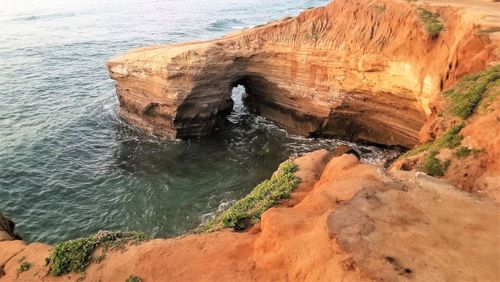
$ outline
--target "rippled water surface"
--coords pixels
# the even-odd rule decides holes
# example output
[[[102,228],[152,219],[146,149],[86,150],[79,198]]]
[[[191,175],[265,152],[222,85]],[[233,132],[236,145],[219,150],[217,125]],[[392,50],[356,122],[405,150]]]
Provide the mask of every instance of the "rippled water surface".
[[[225,33],[297,13],[304,8],[322,5],[328,1],[268,0],[264,1],[232,0],[209,1],[205,0],[89,1],[63,0],[0,1],[0,209],[17,222],[18,230],[25,239],[51,243],[86,235],[102,229],[121,230],[140,230],[155,236],[173,236],[195,227],[215,210],[248,192],[255,185],[272,174],[277,165],[291,155],[323,147],[334,148],[338,142],[334,140],[314,140],[290,136],[264,119],[250,115],[238,101],[243,89],[236,88],[233,95],[237,103],[224,128],[208,137],[199,140],[169,141],[140,133],[123,123],[116,115],[117,105],[113,82],[109,78],[104,64],[106,59],[134,47],[219,36]],[[358,147],[368,153],[367,157],[378,158],[380,151],[371,147]]]

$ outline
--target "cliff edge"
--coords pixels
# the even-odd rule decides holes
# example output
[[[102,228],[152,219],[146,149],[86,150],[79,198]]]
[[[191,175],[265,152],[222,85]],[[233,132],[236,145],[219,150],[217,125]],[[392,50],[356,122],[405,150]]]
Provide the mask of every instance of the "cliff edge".
[[[289,130],[307,136],[327,136],[345,139],[411,147],[418,143],[418,133],[431,113],[430,100],[464,75],[482,70],[498,62],[499,55],[498,46],[499,10],[498,3],[462,1],[463,5],[429,1],[367,0],[338,0],[324,7],[306,10],[297,17],[291,17],[254,28],[231,34],[223,38],[207,41],[155,46],[132,50],[127,54],[108,60],[108,67],[111,78],[115,80],[121,117],[137,127],[157,134],[175,138],[183,138],[207,134],[216,128],[221,120],[232,110],[231,89],[237,85],[244,85],[248,95],[244,100],[250,109]]]
[[[250,109],[292,131],[310,136],[329,136],[413,148],[389,168],[362,163],[353,154],[333,154],[323,149],[292,160],[299,170],[293,173],[302,180],[289,198],[258,215],[261,221],[240,232],[228,229],[167,239],[144,240],[132,234],[101,232],[90,237],[53,246],[16,240],[12,222],[0,217],[0,281],[364,281],[499,281],[500,187],[500,126],[500,71],[499,66],[500,4],[496,2],[461,0],[454,1],[338,0],[325,7],[307,10],[297,17],[285,19],[209,41],[184,43],[138,49],[107,62],[111,77],[115,79],[121,116],[133,125],[156,134],[177,138],[203,135],[213,130],[232,107],[230,91],[237,84],[245,85],[248,96],[245,101]]]
[[[355,156],[347,154],[335,157],[323,149],[294,160],[300,169],[296,173],[303,181],[288,200],[264,212],[260,222],[244,233],[226,229],[206,234],[189,235],[171,239],[157,239],[110,250],[104,257],[99,249],[93,255],[93,261],[84,273],[72,273],[62,276],[51,276],[45,259],[54,251],[51,246],[38,243],[27,244],[20,241],[0,241],[0,264],[5,274],[0,280],[7,281],[123,281],[130,277],[140,279],[131,281],[441,281],[496,281],[500,280],[498,238],[500,227],[498,220],[499,204],[490,199],[478,197],[459,190],[448,184],[419,172],[394,171],[390,173],[377,166],[361,163]],[[26,269],[22,268],[23,263],[30,266]],[[70,257],[77,258],[77,252]]]

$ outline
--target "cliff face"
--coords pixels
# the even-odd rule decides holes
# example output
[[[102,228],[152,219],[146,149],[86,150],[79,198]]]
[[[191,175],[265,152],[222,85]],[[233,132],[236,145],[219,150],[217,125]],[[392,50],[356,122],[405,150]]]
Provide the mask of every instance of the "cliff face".
[[[483,68],[496,59],[495,44],[456,8],[448,7],[426,8],[437,12],[445,28],[435,39],[425,30],[417,5],[409,1],[397,1],[339,0],[321,8],[307,10],[297,17],[285,19],[233,34],[217,40],[150,47],[136,50],[108,61],[109,74],[116,82],[121,116],[137,127],[162,135],[178,138],[207,134],[215,128],[220,120],[232,109],[231,90],[237,84],[245,85],[248,96],[245,100],[250,108],[259,114],[294,132],[309,136],[328,136],[410,147],[417,143],[418,132],[430,113],[429,102],[431,97],[463,75]]]
[[[6,241],[10,240],[21,239],[21,237],[14,232],[15,227],[15,223],[6,217],[0,212],[0,241]]]
[[[498,263],[500,259],[497,240],[500,229],[498,222],[499,205],[488,199],[479,199],[422,173],[396,171],[391,174],[376,166],[361,163],[352,154],[335,157],[323,150],[311,153],[293,161],[300,167],[297,174],[303,181],[289,200],[263,213],[261,223],[246,232],[235,232],[228,229],[207,234],[192,235],[171,239],[156,239],[137,245],[130,245],[124,250],[114,249],[103,259],[97,259],[100,253],[94,254],[96,261],[87,268],[82,281],[123,281],[130,276],[138,276],[144,281],[374,281],[499,281]],[[58,277],[48,276],[45,260],[52,250],[50,246],[34,243],[27,245],[19,241],[0,242],[0,268],[4,269],[5,275],[0,277],[1,281],[76,281],[80,274]],[[22,260],[32,266],[25,272],[17,272]]]
[[[406,153],[392,165],[393,168],[407,170],[417,169],[436,176],[442,176],[461,189],[471,192],[485,193],[500,201],[500,75],[500,64],[475,74],[465,77],[432,101],[432,113],[420,133],[421,144],[415,148]]]
[[[449,97],[439,93],[466,74],[478,71],[497,63],[499,48],[499,3],[459,0],[449,3],[444,0],[431,0],[434,5],[425,8],[437,12],[446,29],[437,36],[428,36],[420,17],[419,2],[390,0],[375,1],[355,0],[338,0],[326,7],[309,10],[298,16],[237,33],[217,40],[138,49],[108,62],[111,77],[116,80],[121,115],[132,124],[155,133],[177,138],[202,135],[211,131],[231,108],[230,90],[234,85],[243,84],[247,90],[246,102],[251,109],[289,129],[307,135],[323,135],[407,146],[421,142],[414,156],[405,156],[388,171],[381,167],[361,163],[355,156],[346,154],[335,157],[325,151],[314,152],[295,160],[302,183],[292,194],[292,198],[264,212],[260,222],[245,232],[221,231],[169,239],[156,239],[136,245],[127,245],[125,250],[112,249],[104,258],[98,249],[84,276],[73,273],[59,277],[49,276],[46,259],[54,249],[46,244],[1,240],[12,239],[13,227],[8,219],[0,220],[0,254],[0,281],[64,281],[82,279],[88,281],[121,281],[135,275],[146,281],[356,281],[500,281],[498,238],[500,152],[499,129],[500,89],[498,67],[456,85],[456,92]],[[473,191],[485,189],[498,200],[463,192],[446,182],[415,171],[430,159],[434,173],[439,172],[459,188]],[[459,102],[471,111],[467,116],[453,114]],[[472,96],[452,98],[457,93],[476,94],[483,90],[478,102],[472,103]],[[22,261],[31,265],[24,271],[19,271]]]

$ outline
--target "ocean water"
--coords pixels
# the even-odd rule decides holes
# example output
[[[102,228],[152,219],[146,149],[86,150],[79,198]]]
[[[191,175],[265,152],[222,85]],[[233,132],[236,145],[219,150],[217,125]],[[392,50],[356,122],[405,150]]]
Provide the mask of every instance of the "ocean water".
[[[290,156],[320,148],[335,148],[341,141],[307,139],[290,135],[265,119],[249,114],[240,101],[244,89],[236,88],[233,92],[235,107],[222,129],[205,138],[182,141],[171,141],[145,134],[130,127],[117,116],[117,103],[113,81],[109,79],[104,60],[133,48],[155,44],[216,37],[232,31],[298,13],[305,8],[322,5],[328,1],[268,0],[264,1],[230,0],[211,1],[203,0],[146,0],[142,1],[120,0],[113,1],[39,0],[12,1],[0,0],[0,209],[17,223],[17,230],[25,240],[51,243],[87,235],[102,229],[113,230],[139,230],[156,237],[168,237],[186,232],[249,191],[258,183],[270,176],[278,164]],[[368,146],[358,146],[367,161],[376,161],[382,156],[382,150]]]

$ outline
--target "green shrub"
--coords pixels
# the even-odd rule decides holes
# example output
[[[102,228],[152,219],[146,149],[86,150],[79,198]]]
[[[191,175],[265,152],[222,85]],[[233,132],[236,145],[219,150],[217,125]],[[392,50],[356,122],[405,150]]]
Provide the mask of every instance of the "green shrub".
[[[446,160],[443,162],[436,158],[439,152],[437,151],[431,151],[425,160],[423,164],[423,169],[428,175],[435,176],[443,176],[449,165],[450,161]]]
[[[461,142],[463,138],[459,133],[465,125],[461,123],[461,124],[456,125],[451,128],[444,134],[442,136],[435,140],[433,150],[439,150],[446,147],[449,148],[454,148],[460,145]]]
[[[124,248],[126,244],[132,243],[137,244],[147,239],[143,233],[135,232],[117,232],[101,231],[96,234],[86,238],[82,238],[59,243],[55,245],[49,258],[46,259],[49,266],[49,273],[56,276],[72,272],[83,272],[92,261],[92,253],[99,247],[103,247],[103,253],[100,259],[102,260],[103,256],[111,250],[117,248]]]
[[[475,154],[479,152],[481,152],[481,150],[472,148],[474,149],[472,149],[467,147],[459,147],[455,153],[458,158],[464,158],[470,155]]]
[[[460,145],[461,141],[464,138],[459,134],[464,125],[465,124],[459,124],[454,126],[438,138],[432,142],[425,143],[420,145],[400,156],[399,159],[401,159],[412,156],[416,155],[423,152],[438,151],[444,148],[454,148]]]
[[[434,39],[438,37],[440,32],[445,28],[439,19],[439,14],[437,13],[432,13],[431,11],[421,8],[419,8],[420,16],[420,18],[424,24],[427,32],[429,33],[430,37]]]
[[[277,172],[273,175],[271,179],[264,181],[258,185],[246,196],[238,201],[223,213],[213,219],[206,225],[201,230],[207,232],[229,227],[239,230],[247,229],[248,225],[258,222],[262,213],[282,200],[290,197],[291,192],[297,187],[301,180],[295,174],[297,167],[292,161],[287,161],[281,165]]]
[[[125,281],[126,282],[142,282],[142,279],[137,276],[132,276],[132,275],[128,277]]]
[[[500,65],[497,65],[482,72],[464,77],[456,84],[454,88],[447,90],[443,94],[451,99],[451,105],[449,110],[452,114],[465,120],[473,114],[476,108],[489,88],[497,85],[500,78]]]
[[[31,268],[31,264],[28,262],[23,262],[25,261],[21,262],[17,270],[17,273],[21,273],[27,271]]]
[[[468,118],[476,111],[486,110],[500,94],[498,90],[500,86],[500,65],[496,65],[484,71],[463,77],[454,86],[443,93],[446,97],[450,98],[450,106],[440,114],[445,120],[452,121],[457,119],[451,117],[450,114],[461,118],[463,122],[452,127],[433,141],[418,146],[400,156],[399,160],[422,153],[428,152],[421,166],[429,175],[442,176],[447,168],[449,161],[441,162],[434,157],[444,148],[448,148],[452,149],[460,146],[463,138],[460,133]],[[481,150],[463,147],[456,149],[455,155],[459,158],[463,158],[481,151]]]

